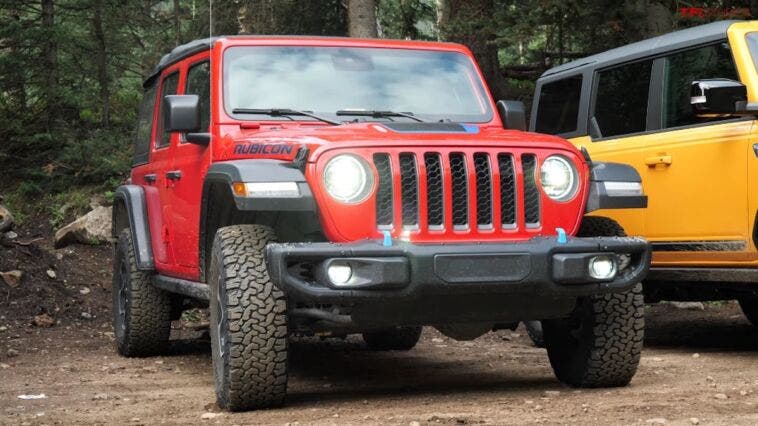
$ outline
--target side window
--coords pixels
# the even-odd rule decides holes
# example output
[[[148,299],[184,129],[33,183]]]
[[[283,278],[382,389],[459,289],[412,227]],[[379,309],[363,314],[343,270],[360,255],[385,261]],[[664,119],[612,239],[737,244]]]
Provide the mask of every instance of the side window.
[[[209,62],[205,61],[194,65],[188,71],[185,91],[184,94],[195,94],[199,96],[199,102],[201,118],[200,127],[200,132],[207,132],[210,124],[210,71]]]
[[[720,78],[739,80],[729,47],[727,42],[678,53],[667,57],[665,61],[662,120],[663,128],[684,126],[706,122],[721,120],[732,117],[716,118],[700,118],[695,116],[690,102],[690,94],[691,84],[693,80]]]
[[[582,76],[578,75],[542,85],[539,97],[535,130],[537,132],[551,134],[558,134],[569,133],[577,130],[577,126],[582,82]]]
[[[597,121],[602,137],[610,137],[646,131],[648,97],[652,65],[652,60],[646,60],[599,72],[597,78],[596,99],[594,109],[594,117]]]
[[[157,126],[156,139],[156,147],[160,148],[169,145],[171,133],[163,130],[163,116],[162,105],[164,96],[169,95],[173,95],[177,93],[178,82],[180,73],[176,72],[163,79],[160,92],[160,96],[158,104]]]
[[[151,85],[145,91],[141,102],[139,108],[137,126],[135,134],[134,149],[134,164],[140,164],[148,162],[149,150],[153,127],[153,121],[155,106],[157,87],[156,81],[153,81]]]

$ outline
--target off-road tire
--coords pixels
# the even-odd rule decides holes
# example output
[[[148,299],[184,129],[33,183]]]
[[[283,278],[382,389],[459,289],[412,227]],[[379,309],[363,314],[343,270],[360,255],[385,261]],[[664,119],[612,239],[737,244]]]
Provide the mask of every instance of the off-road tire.
[[[630,382],[638,367],[643,344],[644,330],[644,298],[641,284],[637,284],[631,289],[620,293],[604,294],[579,298],[575,308],[568,318],[542,321],[545,343],[551,364],[558,379],[571,386],[592,388],[625,386]],[[626,236],[622,227],[616,222],[610,219],[597,217],[585,217],[577,236],[587,237],[596,236]]]
[[[541,348],[545,348],[544,335],[541,320],[530,320],[528,321],[523,321],[527,334],[533,343],[535,347]]]
[[[213,245],[211,262],[209,270],[212,358],[218,406],[233,411],[239,411],[273,407],[283,404],[286,392],[288,352],[287,307],[285,295],[270,280],[265,260],[265,248],[268,243],[277,240],[274,231],[268,227],[256,225],[236,225],[222,228],[217,231]]]
[[[119,236],[115,248],[112,290],[114,335],[119,354],[129,357],[140,357],[160,354],[167,348],[171,327],[171,301],[170,294],[154,286],[152,282],[152,272],[138,270],[130,229],[124,229]]]
[[[419,340],[423,329],[423,326],[401,326],[376,332],[371,332],[363,333],[362,336],[369,349],[378,351],[391,350],[397,350],[406,351],[415,347]]]
[[[758,326],[758,298],[743,298],[739,300],[740,306],[745,316],[754,326]]]

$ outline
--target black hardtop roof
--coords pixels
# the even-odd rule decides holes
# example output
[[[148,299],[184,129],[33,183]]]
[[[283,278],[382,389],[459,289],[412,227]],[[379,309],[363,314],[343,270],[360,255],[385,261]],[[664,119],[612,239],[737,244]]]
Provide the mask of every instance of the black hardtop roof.
[[[727,31],[730,26],[739,21],[733,20],[720,21],[681,30],[633,43],[563,64],[552,68],[543,73],[540,78],[552,76],[569,72],[583,71],[587,67],[597,68],[629,61],[691,46],[720,40],[726,38]]]

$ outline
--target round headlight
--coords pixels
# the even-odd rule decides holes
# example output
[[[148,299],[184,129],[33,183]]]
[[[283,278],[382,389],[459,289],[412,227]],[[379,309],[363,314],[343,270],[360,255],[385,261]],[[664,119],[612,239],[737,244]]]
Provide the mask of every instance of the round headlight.
[[[540,181],[544,192],[552,199],[558,201],[567,201],[575,195],[578,185],[578,179],[576,170],[569,160],[561,156],[549,156],[542,164],[540,170]]]
[[[344,154],[333,157],[327,164],[324,170],[323,179],[326,190],[334,199],[344,203],[356,203],[365,200],[372,190],[373,184],[373,175],[363,160],[353,155]]]

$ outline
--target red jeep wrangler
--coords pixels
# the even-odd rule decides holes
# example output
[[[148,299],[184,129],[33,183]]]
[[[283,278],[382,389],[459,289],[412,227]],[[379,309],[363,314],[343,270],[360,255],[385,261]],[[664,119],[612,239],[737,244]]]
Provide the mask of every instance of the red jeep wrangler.
[[[131,183],[117,189],[112,225],[116,244],[113,292],[115,334],[119,353],[128,356],[154,355],[167,345],[171,324],[189,300],[210,302],[213,368],[219,405],[233,411],[280,405],[286,394],[289,335],[344,336],[359,332],[371,350],[409,350],[417,343],[423,326],[429,324],[454,339],[472,339],[494,329],[515,327],[519,320],[542,319],[549,358],[558,378],[569,385],[593,387],[627,385],[637,369],[643,337],[643,301],[639,283],[647,271],[651,253],[645,240],[625,237],[617,229],[583,215],[598,208],[643,208],[646,204],[638,173],[623,164],[595,163],[561,138],[524,132],[523,104],[493,101],[471,54],[464,46],[442,43],[302,37],[222,37],[188,43],[165,55],[144,85],[145,94],[139,115]]]

